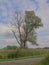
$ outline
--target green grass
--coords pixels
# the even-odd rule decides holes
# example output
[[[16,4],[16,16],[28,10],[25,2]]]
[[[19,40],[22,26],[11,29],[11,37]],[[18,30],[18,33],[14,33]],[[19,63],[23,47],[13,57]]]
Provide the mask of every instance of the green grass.
[[[33,65],[49,65],[49,61],[45,59],[46,60],[43,60]]]
[[[10,49],[11,50],[7,49],[9,50],[5,49],[1,49],[0,52],[0,61],[9,61],[16,60],[29,58],[40,57],[44,57],[49,53],[49,49],[15,49],[17,50],[13,49],[12,50]],[[9,57],[8,58],[8,56],[9,56]]]
[[[19,60],[31,58],[35,58],[31,56],[27,57],[25,57],[15,58],[11,59],[13,58],[7,59],[0,59],[0,61],[10,61]]]
[[[42,57],[42,56],[37,55],[39,56],[27,56],[25,57],[13,58],[8,59],[10,58],[4,58],[0,59],[0,61],[10,61],[19,60],[31,58],[35,58]]]
[[[34,64],[35,65],[49,65],[49,55],[47,55],[44,60],[41,61]]]

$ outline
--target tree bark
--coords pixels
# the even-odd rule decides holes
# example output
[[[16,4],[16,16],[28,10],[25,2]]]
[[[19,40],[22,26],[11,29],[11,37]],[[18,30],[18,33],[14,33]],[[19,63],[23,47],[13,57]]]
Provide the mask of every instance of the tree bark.
[[[24,48],[26,48],[26,41],[24,41]]]

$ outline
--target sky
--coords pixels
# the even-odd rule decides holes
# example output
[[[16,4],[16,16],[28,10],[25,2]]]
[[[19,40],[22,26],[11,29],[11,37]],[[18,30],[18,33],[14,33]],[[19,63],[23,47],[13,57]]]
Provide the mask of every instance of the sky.
[[[28,44],[28,46],[33,47],[49,47],[49,0],[0,0],[0,48],[2,48],[8,45],[19,45],[15,43],[17,43],[10,29],[9,30],[9,25],[11,21],[13,21],[14,16],[17,9],[20,11],[31,10],[33,10],[37,16],[39,16],[41,18],[43,25],[43,27],[36,30],[37,32],[37,42],[39,45],[40,46],[35,46]]]

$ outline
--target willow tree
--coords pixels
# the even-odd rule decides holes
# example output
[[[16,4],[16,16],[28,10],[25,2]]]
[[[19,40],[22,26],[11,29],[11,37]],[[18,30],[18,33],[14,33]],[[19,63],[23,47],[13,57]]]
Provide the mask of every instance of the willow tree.
[[[25,11],[24,15],[22,17],[17,11],[16,16],[16,20],[15,24],[12,25],[15,27],[15,32],[13,29],[12,31],[17,41],[21,48],[26,48],[27,41],[31,42],[33,44],[37,44],[36,41],[37,38],[35,30],[40,27],[43,26],[43,25],[40,18],[37,16],[36,16],[34,11]],[[18,34],[15,33],[17,33],[16,30],[18,30]]]

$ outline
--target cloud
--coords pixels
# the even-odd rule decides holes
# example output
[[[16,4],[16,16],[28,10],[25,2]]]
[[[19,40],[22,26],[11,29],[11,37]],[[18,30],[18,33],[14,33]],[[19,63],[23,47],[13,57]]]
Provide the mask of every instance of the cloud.
[[[41,18],[43,25],[43,28],[39,28],[39,31],[42,31],[41,33],[43,34],[43,31],[44,31],[44,33],[48,34],[49,33],[49,29],[48,29],[49,28],[49,5],[46,3],[47,2],[47,0],[37,0],[38,2],[39,7],[38,10],[36,12],[37,15]],[[47,32],[47,33],[46,32]]]
[[[18,47],[18,44],[14,36],[11,31],[9,26],[4,24],[0,24],[0,29],[1,27],[0,32],[0,48],[6,47],[8,45],[17,45]]]
[[[38,15],[41,19],[43,24],[43,28],[40,28],[37,30],[38,40],[37,40],[40,45],[40,43],[43,44],[39,46],[43,47],[42,46],[48,46],[49,40],[48,42],[49,38],[49,0],[16,0],[18,1],[14,0],[0,0],[0,29],[1,27],[0,32],[0,44],[3,45],[3,46],[7,44],[7,43],[12,45],[14,43],[16,42],[14,38],[14,37],[11,33],[10,29],[9,29],[8,25],[10,21],[15,21],[13,19],[15,15],[15,11],[18,10],[22,10],[20,11],[24,10],[22,11],[27,10],[34,10],[37,16]],[[2,24],[1,25],[1,23],[2,23]],[[6,40],[6,38],[7,38],[7,39]],[[3,44],[1,44],[1,43],[2,43]],[[46,44],[47,44],[48,45],[46,45]],[[14,42],[14,41],[15,41],[15,42]]]
[[[3,24],[0,24],[0,29],[1,27],[0,31],[0,35],[5,33],[5,32],[9,30],[8,26]]]
[[[16,43],[18,42],[14,39],[16,38],[10,38],[12,39],[8,38],[10,39],[0,39],[0,48],[7,47],[5,46],[12,45],[10,46],[14,45],[17,46],[15,45],[20,46]]]
[[[40,47],[49,47],[49,36],[38,36],[38,41],[37,39],[39,46]]]
[[[38,14],[41,18],[44,25],[47,26],[49,23],[49,7],[47,3],[45,2],[48,0],[37,0],[39,3],[39,8],[37,12],[37,16]]]

